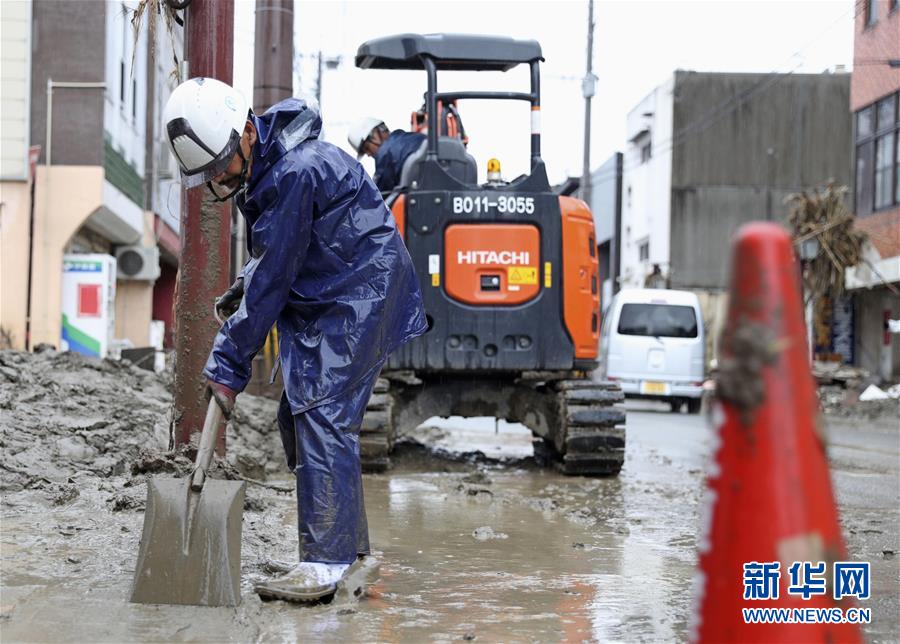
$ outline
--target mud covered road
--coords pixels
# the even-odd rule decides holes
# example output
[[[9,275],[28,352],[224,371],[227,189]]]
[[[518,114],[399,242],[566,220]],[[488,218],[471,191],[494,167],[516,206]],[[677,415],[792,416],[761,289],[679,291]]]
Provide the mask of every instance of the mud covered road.
[[[424,446],[405,444],[390,474],[365,476],[366,497],[372,541],[383,561],[381,580],[360,603],[302,608],[280,603],[262,604],[249,588],[276,561],[295,558],[296,530],[293,493],[249,485],[244,517],[242,606],[232,609],[131,605],[127,601],[143,518],[144,474],[129,474],[113,464],[103,477],[86,468],[68,467],[63,481],[29,481],[17,474],[2,495],[0,626],[3,641],[232,641],[236,642],[349,641],[681,641],[687,639],[704,473],[713,437],[703,417],[665,413],[652,407],[629,405],[627,462],[619,479],[566,478],[536,467],[528,457],[529,435],[489,419],[439,421],[420,429],[415,439],[445,454],[457,452],[462,442],[507,463],[480,459],[449,460],[434,457]],[[870,642],[893,641],[900,630],[900,559],[892,555],[900,546],[900,436],[893,420],[863,423],[833,418],[829,427],[834,481],[851,558],[873,562],[873,623],[866,631]],[[277,443],[267,439],[265,422],[255,420],[250,450],[242,446],[243,467],[278,486],[278,468],[261,466],[267,455],[280,464]],[[165,396],[145,382],[143,388],[164,403]],[[256,415],[275,411],[254,401]],[[73,447],[65,441],[50,456]]]

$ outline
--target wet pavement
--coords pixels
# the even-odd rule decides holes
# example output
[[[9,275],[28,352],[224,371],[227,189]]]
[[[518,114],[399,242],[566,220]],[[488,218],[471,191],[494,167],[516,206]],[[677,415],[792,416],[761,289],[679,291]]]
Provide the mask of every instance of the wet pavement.
[[[0,602],[2,641],[453,641],[679,641],[687,639],[703,477],[713,438],[704,417],[668,413],[650,405],[629,405],[627,458],[621,477],[604,479],[567,478],[539,468],[526,459],[528,435],[494,420],[439,421],[422,431],[420,439],[450,453],[459,446],[453,430],[487,455],[517,459],[509,463],[435,460],[413,445],[402,450],[392,473],[364,477],[372,542],[383,561],[381,582],[359,603],[301,608],[277,602],[264,604],[249,590],[253,580],[264,574],[267,559],[290,560],[297,546],[293,495],[252,486],[244,517],[243,604],[236,609],[131,605],[127,601],[143,516],[139,508],[110,512],[109,498],[120,481],[85,479],[81,494],[69,502],[51,506],[40,492],[25,490],[3,497]],[[890,423],[867,427],[836,420],[829,428],[833,474],[851,558],[873,561],[873,623],[867,632],[870,641],[892,641],[900,630],[900,559],[889,555],[900,547],[900,433]],[[129,493],[141,497],[145,492],[140,482]],[[496,449],[500,441],[512,449]]]

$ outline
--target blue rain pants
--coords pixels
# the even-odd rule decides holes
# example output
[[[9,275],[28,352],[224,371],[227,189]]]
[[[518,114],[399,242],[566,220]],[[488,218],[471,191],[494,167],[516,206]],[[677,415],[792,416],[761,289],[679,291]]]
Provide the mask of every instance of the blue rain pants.
[[[289,469],[295,473],[297,481],[298,525],[300,561],[332,563],[352,563],[360,554],[368,554],[370,550],[361,474],[359,433],[366,406],[380,371],[378,367],[343,396],[297,414],[292,414],[286,395],[282,395],[278,416],[279,426]]]

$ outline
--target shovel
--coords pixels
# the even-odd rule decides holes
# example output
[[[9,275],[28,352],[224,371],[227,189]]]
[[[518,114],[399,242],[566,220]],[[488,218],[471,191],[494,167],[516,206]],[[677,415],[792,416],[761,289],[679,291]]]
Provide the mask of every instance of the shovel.
[[[131,603],[178,604],[208,606],[237,606],[240,602],[241,534],[245,482],[206,479],[206,475],[213,455],[218,427],[222,419],[222,410],[212,397],[209,404],[192,475],[184,478],[155,477],[149,481],[143,530],[133,584]]]

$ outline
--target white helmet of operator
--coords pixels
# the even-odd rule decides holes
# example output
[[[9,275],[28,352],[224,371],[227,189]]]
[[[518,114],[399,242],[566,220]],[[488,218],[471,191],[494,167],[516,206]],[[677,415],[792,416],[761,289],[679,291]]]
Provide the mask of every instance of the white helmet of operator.
[[[163,116],[167,138],[171,149],[180,166],[183,187],[191,188],[210,181],[226,169],[237,151],[250,109],[244,97],[232,87],[216,79],[199,77],[184,82],[173,91],[164,109]]]
[[[370,117],[366,117],[358,121],[351,126],[348,135],[348,142],[356,153],[358,158],[362,157],[364,153],[362,149],[364,144],[371,134],[377,127],[386,125],[381,119]]]

